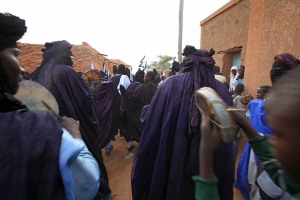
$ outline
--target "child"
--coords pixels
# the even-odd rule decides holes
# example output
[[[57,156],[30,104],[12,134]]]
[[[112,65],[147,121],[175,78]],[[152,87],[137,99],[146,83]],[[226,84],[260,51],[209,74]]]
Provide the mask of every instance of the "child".
[[[241,100],[242,104],[246,106],[247,110],[245,114],[249,119],[250,117],[250,112],[247,106],[250,101],[254,99],[251,95],[245,95],[241,97]]]
[[[236,108],[245,108],[245,106],[241,101],[242,95],[241,97],[243,90],[244,92],[244,85],[242,84],[237,84],[234,91],[234,95],[233,102]]]
[[[272,86],[260,86],[257,90],[256,98],[259,99],[265,100],[267,93],[270,91],[271,87]]]
[[[278,84],[275,85],[270,93],[270,98],[266,103],[266,120],[268,124],[273,131],[275,135],[273,136],[264,136],[255,131],[244,115],[237,113],[232,114],[236,122],[244,131],[249,139],[249,142],[256,155],[264,166],[264,172],[257,178],[257,183],[260,189],[261,196],[264,200],[266,194],[268,198],[275,199],[289,199],[293,198],[300,199],[300,144],[299,146],[300,138],[300,114],[300,68],[296,68],[288,72],[278,80]],[[214,175],[213,166],[213,162],[214,154],[220,143],[219,131],[216,126],[211,127],[210,119],[206,116],[202,116],[201,131],[202,135],[199,151],[200,167],[199,172],[199,176],[194,176],[193,179],[196,184],[196,199],[211,199],[209,200],[219,199],[217,185],[218,181]],[[292,97],[285,101],[282,101],[282,96],[287,96]],[[273,160],[278,159],[279,165]]]
[[[241,109],[245,109],[246,107],[242,102],[241,100],[242,96],[241,96],[244,90],[244,85],[242,84],[237,84],[234,91],[234,96],[233,103],[236,108]],[[236,135],[236,139],[235,141],[237,146],[239,145],[240,137],[244,136],[243,135],[243,130],[241,129],[239,129],[239,133]],[[237,154],[237,148],[235,153]]]

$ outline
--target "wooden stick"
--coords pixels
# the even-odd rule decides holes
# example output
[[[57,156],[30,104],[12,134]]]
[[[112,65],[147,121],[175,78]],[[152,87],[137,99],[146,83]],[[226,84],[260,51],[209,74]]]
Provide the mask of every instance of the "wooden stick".
[[[246,109],[232,108],[227,108],[227,111],[231,112],[238,111],[244,111],[245,113]]]

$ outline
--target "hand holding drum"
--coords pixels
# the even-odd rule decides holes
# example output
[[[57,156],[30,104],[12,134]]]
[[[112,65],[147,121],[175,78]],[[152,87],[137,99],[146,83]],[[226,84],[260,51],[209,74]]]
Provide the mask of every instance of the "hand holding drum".
[[[66,116],[62,117],[59,115],[59,108],[57,102],[55,98],[49,90],[42,85],[36,82],[28,80],[22,80],[19,84],[19,88],[16,94],[15,93],[15,98],[19,100],[30,110],[51,110],[56,117],[57,117],[58,121],[62,126],[63,127],[69,131],[73,137],[77,138],[81,138],[81,135],[79,129],[79,121],[77,121],[72,118],[64,117]]]
[[[238,129],[234,120],[230,112],[235,111],[245,111],[245,109],[241,109],[231,108],[228,107],[217,93],[211,88],[207,87],[205,87],[198,89],[195,93],[195,101],[198,108],[202,115],[209,117],[211,122],[213,123],[219,128],[221,140],[226,143],[232,141],[238,132]]]
[[[80,139],[82,138],[81,135],[79,128],[79,123],[78,119],[77,121],[72,118],[69,118],[65,116],[63,116],[61,121],[60,123],[62,126],[63,127],[69,131],[71,135],[75,138],[80,138]]]

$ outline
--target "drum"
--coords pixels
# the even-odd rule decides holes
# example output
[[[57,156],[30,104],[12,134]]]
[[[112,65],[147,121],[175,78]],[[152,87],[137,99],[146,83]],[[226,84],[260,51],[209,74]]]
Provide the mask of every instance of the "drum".
[[[42,85],[36,82],[28,80],[21,80],[23,81],[19,82],[19,87],[17,93],[14,95],[16,99],[20,100],[29,110],[52,110],[58,117],[59,113],[59,108],[57,102],[55,98],[49,90]]]
[[[101,84],[101,77],[100,72],[96,69],[90,69],[83,73],[82,77],[83,79],[86,83],[92,90],[93,91],[98,90],[96,89],[100,88]]]
[[[231,115],[228,110],[228,107],[218,94],[211,88],[207,87],[205,87],[198,89],[195,93],[195,100],[197,107],[201,113],[211,118],[212,123],[216,124],[220,129],[220,136],[222,141],[226,143],[232,141],[238,132],[237,126],[236,125]]]

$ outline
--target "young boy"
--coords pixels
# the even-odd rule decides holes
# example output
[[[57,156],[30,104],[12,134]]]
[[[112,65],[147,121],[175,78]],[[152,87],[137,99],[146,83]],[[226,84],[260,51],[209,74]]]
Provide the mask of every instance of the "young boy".
[[[259,99],[265,100],[267,93],[270,91],[271,87],[272,86],[268,86],[264,85],[265,86],[260,86],[257,90],[256,98]]]
[[[244,85],[242,84],[237,84],[234,91],[234,95],[233,102],[236,108],[245,108],[245,105],[241,102],[242,94],[244,90]]]
[[[239,113],[232,113],[236,122],[244,131],[249,139],[252,148],[264,167],[264,172],[257,178],[257,185],[259,186],[262,198],[277,199],[292,199],[290,198],[300,199],[300,133],[300,113],[300,68],[296,68],[288,72],[278,80],[278,84],[275,85],[270,93],[270,98],[266,103],[266,121],[274,133],[274,136],[263,136],[254,130],[250,123],[244,116]],[[207,116],[202,116],[201,131],[202,134],[199,152],[200,165],[200,172],[199,176],[194,176],[193,179],[196,184],[196,199],[208,199],[212,200],[219,199],[218,192],[218,181],[214,175],[214,165],[213,160],[215,152],[220,143],[219,131],[216,126],[211,126],[210,120]],[[288,96],[292,98],[282,101],[282,96]]]

